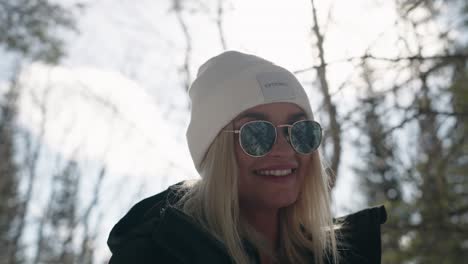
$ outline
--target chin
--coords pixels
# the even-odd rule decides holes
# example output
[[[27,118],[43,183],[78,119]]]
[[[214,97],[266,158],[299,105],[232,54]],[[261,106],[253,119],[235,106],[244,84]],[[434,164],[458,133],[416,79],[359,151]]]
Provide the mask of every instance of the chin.
[[[298,199],[299,197],[298,192],[294,191],[295,192],[287,193],[282,193],[282,194],[267,198],[267,207],[279,209],[287,207],[294,204]]]
[[[277,205],[279,205],[278,208],[282,208],[287,207],[295,203],[298,199],[298,195],[297,194],[292,197],[288,199],[286,199],[280,203]]]
[[[243,175],[248,175],[247,179],[251,179],[251,181],[244,181],[239,187],[240,195],[240,199],[243,206],[260,209],[262,208],[270,210],[271,209],[278,209],[290,206],[298,200],[300,194],[302,178],[299,173],[294,173],[291,175],[286,177],[264,176],[260,176],[252,173],[248,174],[247,173]]]

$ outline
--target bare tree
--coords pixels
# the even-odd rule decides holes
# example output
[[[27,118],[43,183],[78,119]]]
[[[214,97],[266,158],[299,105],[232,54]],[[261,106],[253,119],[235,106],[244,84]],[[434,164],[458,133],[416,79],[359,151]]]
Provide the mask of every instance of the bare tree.
[[[106,169],[104,165],[99,172],[98,176],[94,185],[93,197],[88,205],[83,212],[77,223],[82,225],[84,230],[83,232],[83,236],[77,258],[77,263],[91,264],[93,261],[95,247],[94,242],[99,231],[98,230],[99,224],[94,229],[90,227],[90,221],[93,211],[96,211],[99,204],[99,198],[101,194],[102,184],[104,179],[106,175]]]
[[[47,113],[47,108],[45,102],[49,92],[49,90],[45,88],[42,98],[38,98],[36,94],[32,92],[32,98],[34,98],[39,110],[41,114],[41,118],[38,137],[37,136],[37,141],[33,141],[29,132],[23,131],[23,137],[25,144],[25,151],[24,160],[22,164],[26,178],[22,179],[26,182],[27,187],[17,212],[18,222],[18,228],[16,229],[12,238],[12,244],[15,249],[18,249],[20,241],[24,231],[27,219],[28,208],[31,202],[33,192],[37,177],[37,167],[43,146],[42,141],[45,135],[45,131],[47,120],[46,121]],[[15,263],[15,256],[14,258],[15,251],[12,251],[9,258],[11,262],[9,263]]]
[[[187,22],[186,22],[182,13],[183,11],[182,0],[173,0],[173,10],[176,14],[177,20],[182,30],[184,37],[186,46],[184,56],[184,63],[182,69],[185,76],[184,79],[184,86],[186,91],[188,92],[192,79],[192,75],[190,70],[191,62],[192,43],[192,39],[188,29]]]
[[[14,141],[16,134],[16,125],[17,99],[19,95],[19,87],[15,79],[0,102],[0,193],[0,259],[8,263],[10,258],[13,258],[12,263],[17,261],[19,253],[16,246],[12,241],[13,235],[18,225],[17,211],[20,205],[20,199],[18,187],[20,181],[19,166],[15,159],[16,147]]]
[[[330,184],[332,188],[333,188],[337,179],[341,156],[341,130],[339,122],[338,122],[336,106],[332,100],[327,77],[327,67],[325,58],[324,39],[325,38],[324,33],[320,31],[317,15],[317,11],[315,5],[314,0],[311,0],[313,24],[312,29],[314,35],[316,39],[316,47],[318,51],[319,60],[320,64],[314,69],[316,69],[321,91],[323,97],[326,114],[328,117],[329,134],[327,134],[324,142],[326,144],[328,135],[331,139],[331,152],[329,155],[331,164],[329,169],[328,167],[328,172],[331,177]]]
[[[64,54],[64,41],[56,34],[58,29],[69,29],[76,30],[74,16],[75,9],[68,9],[60,5],[47,0],[43,1],[28,1],[2,0],[0,3],[0,45],[4,45],[9,51],[17,52],[24,56],[35,60],[56,63]],[[84,6],[79,4],[74,7],[80,8]]]
[[[217,4],[218,6],[217,7],[216,26],[217,24],[218,33],[222,49],[223,50],[227,50],[227,46],[225,38],[224,30],[223,25],[223,21],[225,9],[224,5],[225,1],[226,0],[218,0]]]
[[[52,189],[48,203],[47,209],[44,218],[41,222],[41,229],[38,248],[34,263],[62,263],[67,264],[75,263],[76,254],[73,248],[73,240],[76,226],[75,224],[76,220],[80,174],[77,163],[71,159],[61,172],[57,173],[52,180]]]
[[[47,205],[40,220],[37,231],[37,237],[36,252],[33,263],[94,263],[94,251],[96,246],[94,242],[99,232],[99,227],[91,228],[90,223],[92,217],[96,218],[99,212],[93,213],[99,204],[99,200],[100,192],[105,175],[105,167],[101,168],[94,184],[94,189],[92,193],[92,197],[88,205],[79,210],[79,194],[81,189],[79,182],[85,178],[81,171],[79,164],[73,159],[70,159],[62,169],[53,176],[51,184],[52,188],[50,193]],[[76,247],[77,243],[80,247]]]
[[[463,246],[468,240],[468,200],[466,196],[468,186],[462,171],[466,168],[466,144],[468,109],[466,103],[459,103],[467,100],[467,49],[448,37],[447,31],[454,30],[451,26],[435,34],[443,45],[439,53],[429,56],[425,55],[426,46],[423,41],[427,36],[420,33],[429,24],[434,22],[440,14],[431,1],[397,1],[400,23],[408,24],[405,34],[411,36],[412,44],[405,35],[399,39],[406,48],[401,50],[404,56],[392,58],[381,58],[367,54],[361,58],[365,64],[374,61],[386,62],[392,72],[412,72],[405,80],[396,78],[391,88],[380,92],[384,100],[378,106],[384,109],[378,116],[381,120],[389,119],[390,113],[401,120],[383,129],[372,131],[376,122],[363,121],[369,132],[370,137],[382,137],[377,141],[372,142],[371,149],[387,142],[384,139],[405,131],[407,137],[412,138],[409,145],[402,146],[396,142],[390,145],[401,160],[397,163],[391,163],[395,156],[382,157],[381,164],[392,164],[392,170],[397,173],[385,173],[384,177],[389,181],[395,174],[400,185],[412,189],[413,194],[410,200],[368,197],[374,202],[386,202],[390,218],[383,231],[384,262],[393,263],[411,262],[420,263],[457,263],[468,255],[468,250]],[[365,189],[369,188],[373,190],[385,189],[385,181],[376,183],[363,183]],[[378,172],[367,171],[358,175],[362,178],[377,178]],[[411,99],[409,103],[401,103],[399,99],[401,92]],[[379,161],[365,162],[368,167],[378,167]],[[378,151],[367,153],[366,158],[374,156]],[[457,6],[456,1],[443,3]],[[464,32],[468,30],[466,26],[460,30]],[[419,12],[416,17],[412,12]],[[439,241],[450,241],[443,244]],[[372,99],[366,96],[365,100]]]

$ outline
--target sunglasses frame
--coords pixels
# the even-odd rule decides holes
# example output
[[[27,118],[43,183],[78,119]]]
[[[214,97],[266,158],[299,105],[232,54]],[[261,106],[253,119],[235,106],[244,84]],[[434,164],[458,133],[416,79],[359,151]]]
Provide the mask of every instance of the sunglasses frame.
[[[286,136],[285,134],[286,139],[289,144],[294,150],[297,153],[303,155],[308,155],[313,153],[317,150],[321,143],[323,138],[323,130],[320,124],[314,120],[299,120],[295,122],[292,124],[284,124],[275,126],[272,122],[264,120],[255,120],[244,123],[238,130],[225,130],[222,132],[227,132],[231,133],[238,134],[239,138],[239,143],[244,153],[251,157],[259,158],[267,155],[272,151],[273,147],[277,142],[278,136],[278,129],[276,128],[283,128],[287,127],[288,131]],[[259,156],[252,155],[247,152],[244,148],[242,144],[241,132],[244,127],[249,124],[255,122],[262,122],[271,124],[274,127],[275,131],[275,140],[270,150],[263,155]],[[296,148],[292,145],[291,140],[291,128],[297,123],[307,121],[308,121],[317,124],[320,130],[321,135],[319,144],[316,149],[315,149],[309,153],[302,153],[296,150]]]

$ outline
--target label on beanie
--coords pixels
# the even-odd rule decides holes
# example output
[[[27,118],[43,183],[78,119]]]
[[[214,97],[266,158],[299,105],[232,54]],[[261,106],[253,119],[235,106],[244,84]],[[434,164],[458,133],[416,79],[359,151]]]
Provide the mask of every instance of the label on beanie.
[[[282,72],[268,72],[264,73],[260,73],[255,76],[261,88],[262,93],[264,97],[265,101],[276,101],[290,99],[294,99],[296,96],[294,88],[294,83],[291,79],[291,77],[288,73]]]

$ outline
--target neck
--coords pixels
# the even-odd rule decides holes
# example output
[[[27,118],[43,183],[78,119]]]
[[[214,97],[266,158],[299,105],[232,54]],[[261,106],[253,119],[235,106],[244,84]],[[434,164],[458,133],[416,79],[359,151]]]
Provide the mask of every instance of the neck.
[[[242,209],[242,214],[245,220],[258,232],[268,241],[273,249],[277,246],[278,242],[279,218],[279,210],[277,209],[268,210],[248,209]]]

